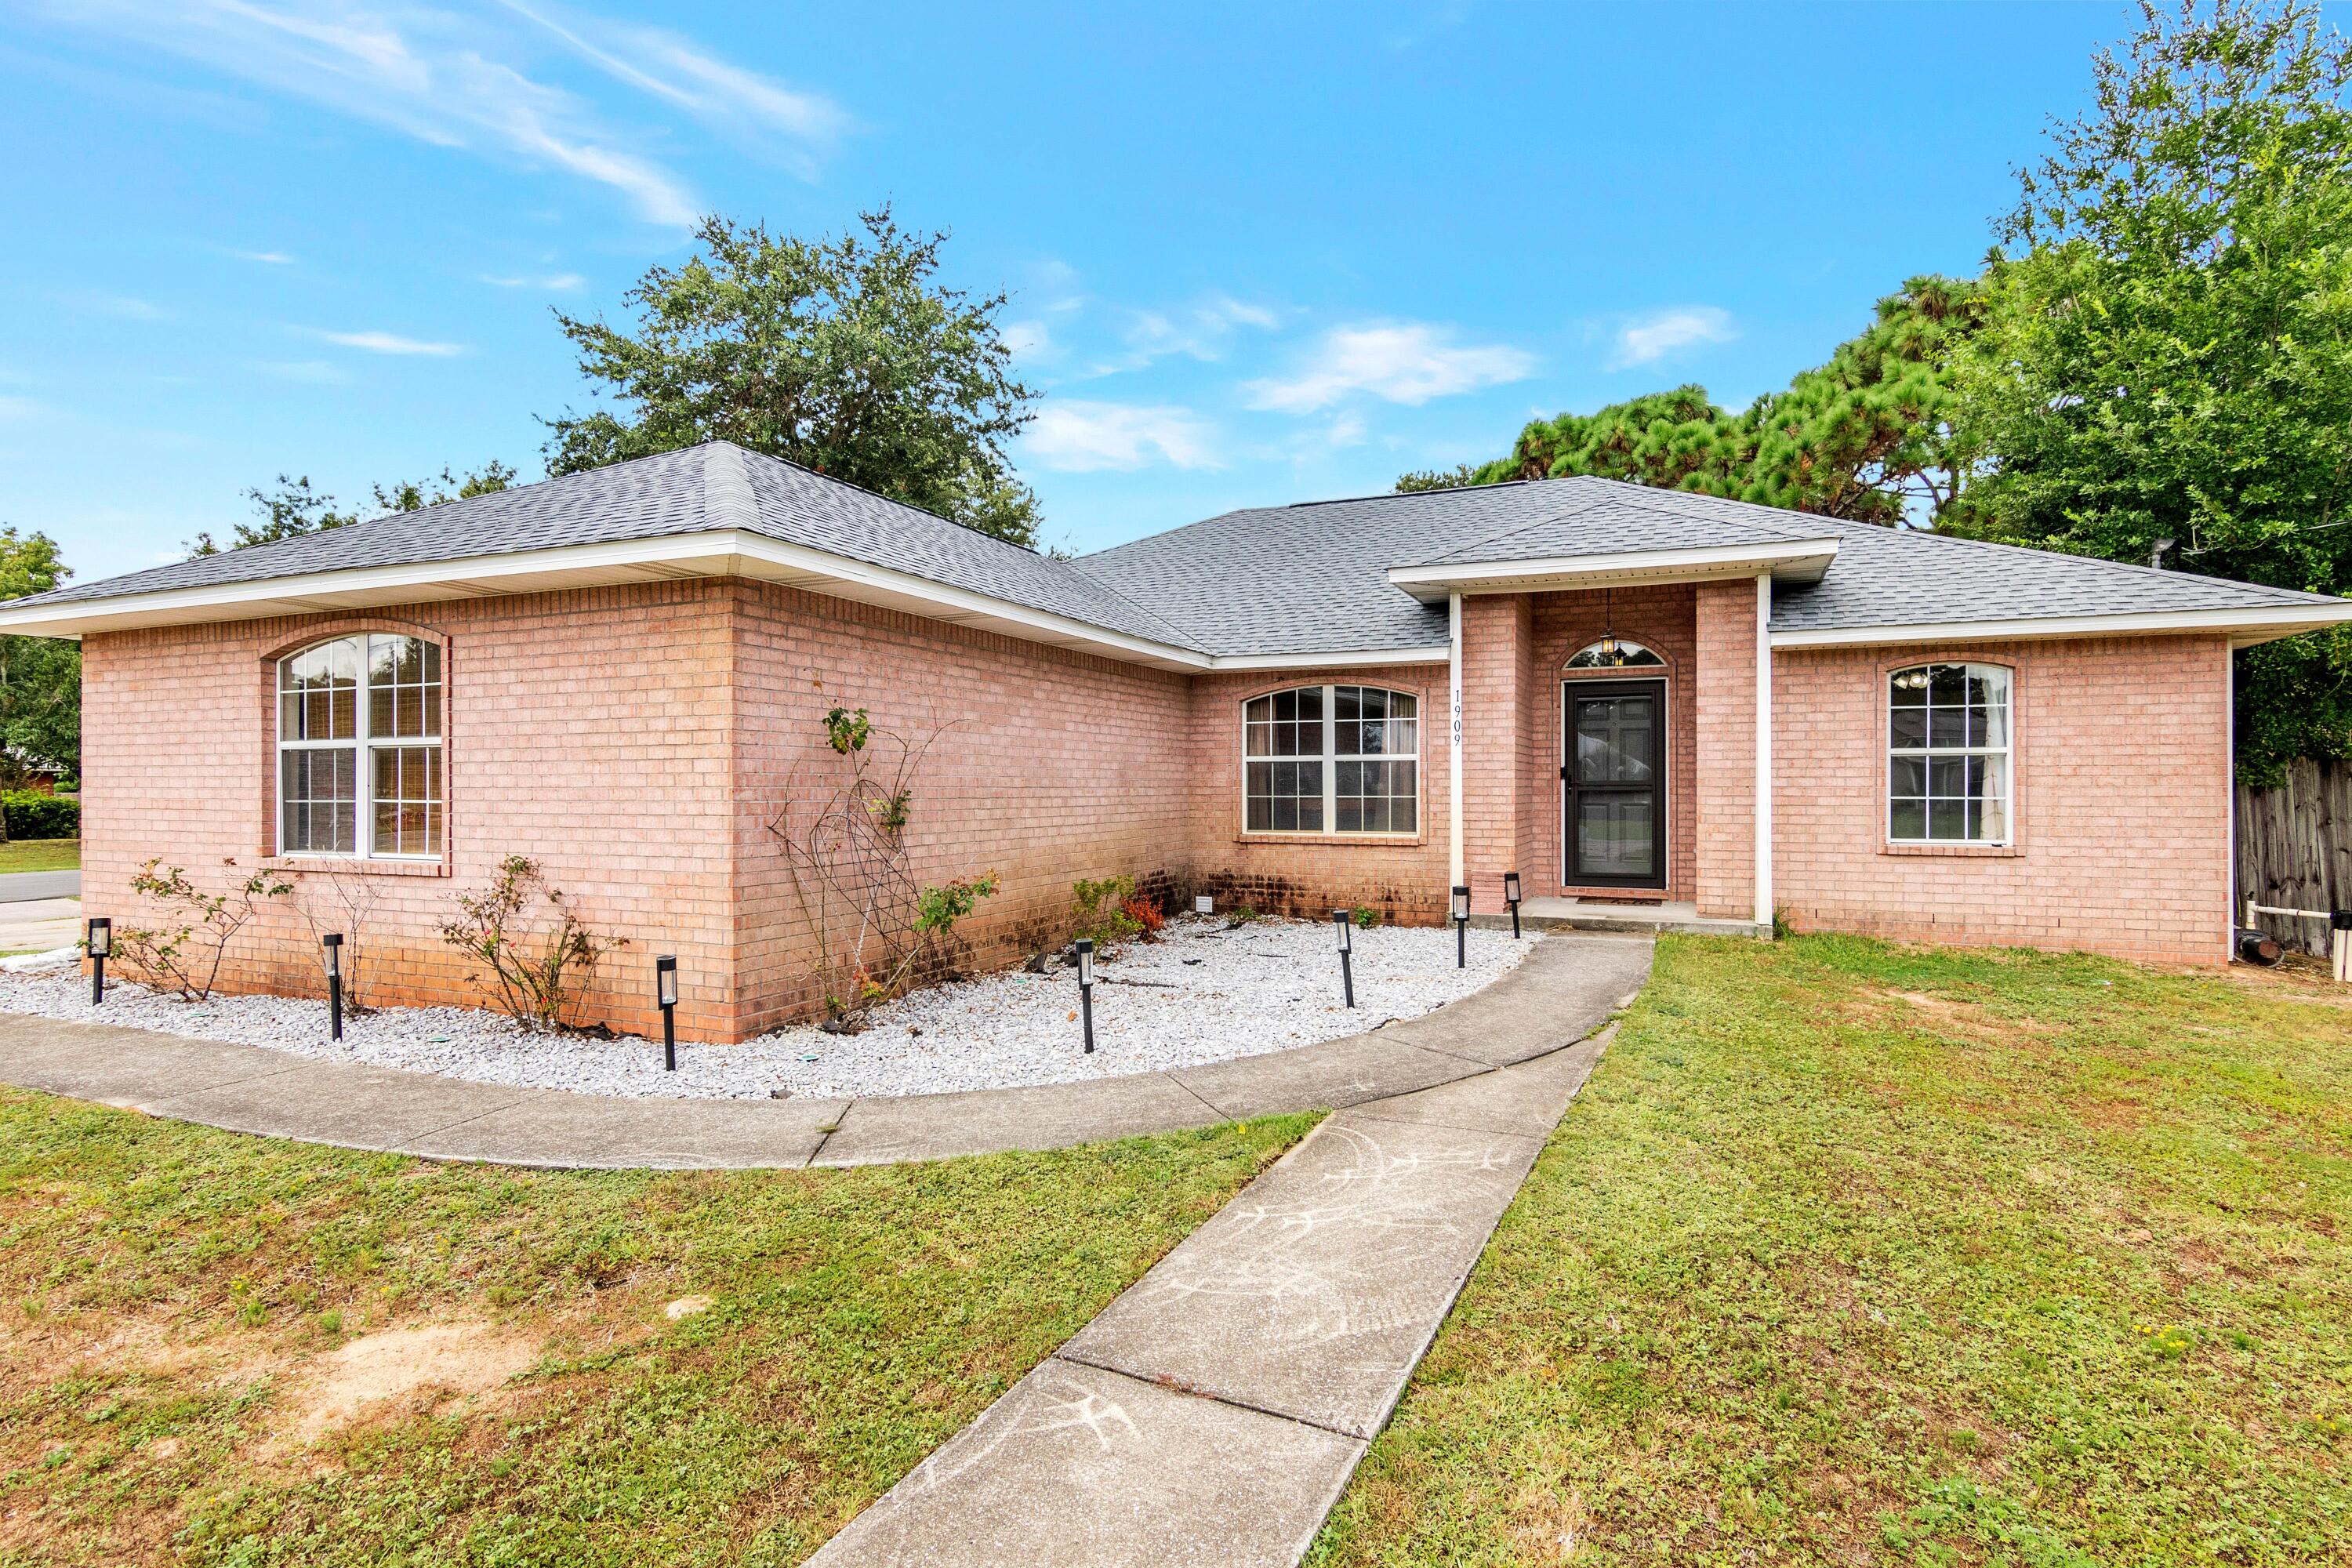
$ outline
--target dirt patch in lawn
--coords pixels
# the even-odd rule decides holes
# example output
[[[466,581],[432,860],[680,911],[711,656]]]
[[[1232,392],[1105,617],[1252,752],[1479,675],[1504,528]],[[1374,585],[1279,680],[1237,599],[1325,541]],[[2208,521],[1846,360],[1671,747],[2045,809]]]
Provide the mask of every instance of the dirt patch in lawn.
[[[451,1395],[468,1396],[488,1393],[536,1363],[541,1354],[541,1342],[478,1322],[457,1322],[389,1330],[353,1339],[319,1360],[312,1373],[297,1388],[284,1440],[305,1445],[331,1429],[391,1407]]]

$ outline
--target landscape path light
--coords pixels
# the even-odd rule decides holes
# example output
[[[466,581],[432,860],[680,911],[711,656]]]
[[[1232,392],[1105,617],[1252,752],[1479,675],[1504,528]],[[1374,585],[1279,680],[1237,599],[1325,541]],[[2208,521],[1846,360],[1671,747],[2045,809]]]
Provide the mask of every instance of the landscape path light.
[[[675,1011],[678,998],[677,961],[674,955],[663,955],[656,959],[657,1004],[663,1016],[665,1071],[675,1071],[677,1065],[675,1023]]]
[[[103,1000],[105,962],[111,951],[111,922],[109,917],[92,917],[87,921],[86,947],[92,963],[92,1006],[99,1005]]]
[[[1355,1005],[1352,981],[1351,961],[1353,923],[1350,910],[1336,909],[1331,912],[1337,930],[1338,943],[1343,979],[1344,1006],[1352,1009]]]
[[[329,987],[331,1037],[338,1042],[343,1038],[343,981],[341,953],[344,939],[342,933],[326,933],[320,937]]]
[[[1505,898],[1511,913],[1513,940],[1517,941],[1521,938],[1520,908],[1523,894],[1519,872],[1512,871],[1506,873],[1504,879]]]
[[[1452,889],[1452,916],[1457,930],[1457,968],[1466,968],[1466,933],[1470,912],[1470,888],[1458,884]]]
[[[1091,1005],[1091,987],[1094,982],[1095,942],[1091,939],[1080,939],[1075,943],[1081,1000],[1082,1028],[1085,1052],[1091,1055],[1095,1048]]]

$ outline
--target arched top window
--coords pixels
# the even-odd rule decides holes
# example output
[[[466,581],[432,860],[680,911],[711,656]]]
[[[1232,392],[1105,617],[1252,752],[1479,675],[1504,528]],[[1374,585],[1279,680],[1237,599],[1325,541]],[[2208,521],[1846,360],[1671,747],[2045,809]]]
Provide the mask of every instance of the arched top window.
[[[442,774],[442,675],[440,646],[432,640],[401,635],[366,634],[322,641],[278,661],[278,849],[281,854],[408,858],[439,856],[446,834]]]
[[[1244,828],[1255,832],[1412,834],[1418,830],[1418,713],[1415,695],[1374,687],[1318,684],[1262,695],[1244,704]]]
[[[1658,654],[1639,643],[1606,637],[1602,640],[1581,649],[1568,660],[1565,668],[1573,670],[1633,668],[1663,668],[1665,662]]]
[[[2011,675],[2001,666],[1937,662],[1893,671],[1888,683],[1889,787],[1888,838],[1895,842],[2005,844],[2011,834]]]

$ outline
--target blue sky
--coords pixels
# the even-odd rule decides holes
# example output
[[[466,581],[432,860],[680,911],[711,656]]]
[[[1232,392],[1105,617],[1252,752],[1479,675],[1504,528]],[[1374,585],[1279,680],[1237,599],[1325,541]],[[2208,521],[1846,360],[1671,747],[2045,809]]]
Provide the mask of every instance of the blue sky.
[[[709,209],[803,233],[835,232],[884,200],[910,226],[949,228],[951,282],[1014,295],[1005,317],[1042,404],[1014,458],[1045,502],[1048,540],[1091,549],[1241,505],[1386,489],[1399,471],[1499,455],[1527,419],[1695,380],[1736,405],[1818,362],[1909,273],[1974,268],[2046,118],[2081,105],[2093,48],[2129,30],[2123,5],[1498,6],[1486,4],[1025,8],[383,0],[0,0],[0,88],[12,139],[0,191],[0,520],[50,531],[83,580],[178,558],[188,538],[247,515],[241,491],[286,470],[353,501],[373,483],[501,459],[539,476],[541,416],[587,399],[550,308],[620,315],[620,294],[648,264],[682,258],[692,214]]]

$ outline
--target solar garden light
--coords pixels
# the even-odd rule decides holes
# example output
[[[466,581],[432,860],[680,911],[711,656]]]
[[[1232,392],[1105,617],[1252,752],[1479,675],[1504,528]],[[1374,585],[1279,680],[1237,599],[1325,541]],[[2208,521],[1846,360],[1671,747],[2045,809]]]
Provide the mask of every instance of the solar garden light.
[[[1506,873],[1504,879],[1504,895],[1511,912],[1513,940],[1517,941],[1521,937],[1520,916],[1520,904],[1522,900],[1521,879],[1519,873],[1513,871]]]
[[[2330,916],[2331,956],[2334,976],[2338,983],[2352,982],[2352,910],[2333,910]]]
[[[327,933],[320,937],[329,987],[331,1037],[340,1042],[343,1037],[343,979],[341,964],[341,953],[344,939],[342,933]]]
[[[1452,889],[1452,916],[1457,930],[1457,968],[1466,968],[1466,933],[1470,912],[1471,889],[1465,885],[1456,885]]]
[[[1095,942],[1091,939],[1080,939],[1075,943],[1081,1000],[1082,1023],[1085,1053],[1091,1054],[1095,1048],[1091,1005],[1091,987],[1094,982]]]
[[[1331,913],[1337,929],[1338,945],[1343,978],[1344,1005],[1351,1010],[1355,1005],[1352,981],[1351,957],[1353,928],[1351,911],[1346,909],[1335,909]]]
[[[675,1011],[678,999],[677,960],[674,955],[658,956],[656,963],[657,1003],[663,1016],[665,1071],[675,1071],[677,1067],[675,1024]]]
[[[86,948],[92,963],[92,1006],[102,1004],[103,996],[105,963],[111,951],[111,921],[108,917],[92,917],[87,921]]]

